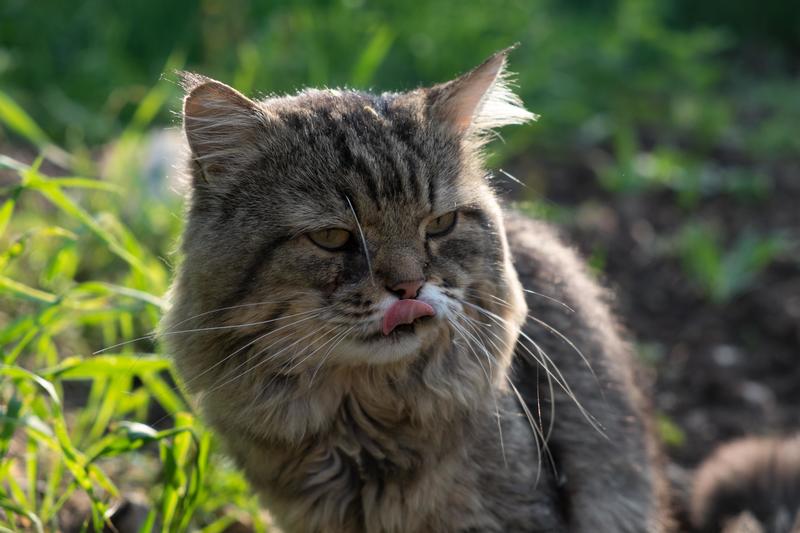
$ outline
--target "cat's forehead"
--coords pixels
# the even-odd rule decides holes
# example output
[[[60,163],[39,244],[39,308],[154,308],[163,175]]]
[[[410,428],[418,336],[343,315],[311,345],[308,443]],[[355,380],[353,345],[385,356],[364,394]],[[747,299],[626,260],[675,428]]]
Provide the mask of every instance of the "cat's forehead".
[[[323,90],[309,90],[292,97],[261,102],[281,125],[280,144],[268,156],[271,162],[266,167],[287,169],[287,175],[282,177],[287,187],[307,193],[292,196],[301,203],[318,204],[328,212],[342,211],[348,200],[367,218],[382,218],[388,212],[403,213],[414,216],[424,213],[439,213],[478,201],[479,195],[475,187],[465,187],[460,139],[424,117],[417,99],[407,93],[376,95],[351,91]],[[275,164],[276,159],[282,160],[281,164]]]
[[[387,110],[389,105],[399,103],[408,108],[413,107],[414,97],[403,97],[402,93],[389,93],[377,94],[349,89],[321,89],[309,88],[292,95],[262,100],[260,103],[272,111],[276,111],[281,114],[296,113],[307,113],[316,114],[321,118],[328,119],[348,114],[359,114],[364,111],[376,117]]]
[[[413,93],[386,93],[378,95],[361,91],[332,89],[307,89],[295,95],[264,100],[260,103],[267,113],[278,120],[283,126],[293,129],[297,133],[311,136],[320,135],[334,135],[344,133],[355,135],[361,134],[368,135],[406,136],[425,134],[431,125],[426,120],[421,99]]]

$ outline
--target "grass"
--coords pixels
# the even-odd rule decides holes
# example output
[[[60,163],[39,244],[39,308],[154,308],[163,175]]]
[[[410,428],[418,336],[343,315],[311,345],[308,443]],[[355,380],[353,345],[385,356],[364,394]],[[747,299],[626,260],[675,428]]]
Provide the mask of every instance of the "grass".
[[[543,117],[535,126],[503,132],[505,142],[493,143],[492,165],[515,157],[546,158],[558,167],[578,162],[591,171],[606,194],[628,196],[658,194],[686,216],[683,230],[667,238],[660,260],[676,258],[702,297],[720,306],[753,288],[764,271],[789,248],[779,235],[754,232],[731,236],[697,222],[700,206],[719,197],[760,206],[773,196],[773,169],[799,152],[797,81],[779,67],[753,76],[738,59],[743,34],[736,25],[690,24],[665,0],[479,2],[466,9],[456,1],[368,4],[361,2],[239,3],[232,10],[219,0],[132,3],[110,9],[105,2],[88,1],[79,9],[57,0],[43,0],[27,11],[19,1],[0,6],[0,247],[0,529],[56,531],[74,500],[86,501],[85,529],[98,529],[118,496],[143,491],[150,510],[144,530],[218,532],[237,519],[267,531],[245,479],[226,459],[179,387],[168,357],[150,337],[163,311],[181,219],[181,201],[172,191],[170,140],[151,131],[174,124],[179,87],[170,79],[175,69],[190,68],[221,78],[245,92],[290,92],[303,85],[344,85],[390,91],[445,80],[516,40],[524,45],[510,57],[525,103]],[[567,225],[579,210],[548,202],[546,178],[536,187],[522,190],[522,210]],[[673,422],[661,417],[658,423],[666,442],[678,447],[684,438]],[[608,253],[598,247],[591,258],[594,270],[603,270]]]
[[[70,175],[51,177],[42,173],[45,155],[29,165],[3,155],[0,164],[12,181],[4,186],[0,211],[0,292],[3,296],[0,314],[0,487],[0,525],[12,531],[58,531],[60,513],[80,492],[89,499],[85,526],[100,530],[112,504],[128,491],[148,486],[149,515],[142,531],[219,531],[238,518],[266,532],[256,501],[240,473],[219,456],[212,436],[199,420],[176,384],[171,364],[149,337],[133,343],[126,342],[154,329],[166,304],[162,297],[169,279],[168,250],[150,248],[135,236],[163,231],[174,238],[179,227],[177,200],[133,217],[134,228],[119,219],[133,198],[145,205],[146,200],[130,194],[130,183]],[[105,165],[107,169],[126,168],[117,178],[137,179],[145,173],[132,164],[144,138],[133,128],[123,135]],[[43,152],[59,160],[61,152],[42,136],[35,123],[7,98],[3,99],[5,123],[25,136]],[[155,420],[153,412],[168,413]],[[106,346],[113,349],[93,354]]]

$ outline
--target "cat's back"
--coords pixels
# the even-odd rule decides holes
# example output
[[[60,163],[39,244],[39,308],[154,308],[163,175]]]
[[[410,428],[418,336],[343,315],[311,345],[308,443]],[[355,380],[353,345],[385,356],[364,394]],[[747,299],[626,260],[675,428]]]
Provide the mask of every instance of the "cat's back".
[[[619,328],[609,307],[609,294],[588,271],[582,258],[559,234],[557,228],[547,222],[530,218],[515,211],[507,210],[504,219],[508,243],[516,273],[525,292],[525,298],[529,308],[528,326],[543,327],[558,337],[557,330],[565,335],[578,337],[589,336],[591,341],[618,345],[621,341]],[[615,351],[626,352],[626,346],[621,345],[612,347]],[[589,329],[584,328],[588,322],[592,322]]]
[[[545,450],[551,455],[565,504],[570,508],[594,508],[592,520],[579,526],[612,532],[621,523],[632,525],[630,531],[641,531],[632,524],[649,523],[648,533],[669,529],[670,522],[662,510],[666,508],[666,485],[661,474],[660,459],[649,421],[649,406],[640,388],[640,375],[629,344],[609,305],[610,295],[587,268],[577,252],[560,238],[556,229],[549,224],[508,210],[504,218],[506,233],[515,271],[524,290],[528,313],[515,349],[513,380],[546,442]]]

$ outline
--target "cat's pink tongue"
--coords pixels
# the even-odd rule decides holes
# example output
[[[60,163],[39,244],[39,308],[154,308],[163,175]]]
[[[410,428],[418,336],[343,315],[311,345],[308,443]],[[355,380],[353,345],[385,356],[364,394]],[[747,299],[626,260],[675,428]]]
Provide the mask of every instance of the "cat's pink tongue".
[[[383,318],[382,331],[384,335],[389,335],[397,326],[405,324],[411,324],[418,318],[435,315],[434,309],[428,304],[419,300],[413,299],[404,299],[396,302],[387,310]]]

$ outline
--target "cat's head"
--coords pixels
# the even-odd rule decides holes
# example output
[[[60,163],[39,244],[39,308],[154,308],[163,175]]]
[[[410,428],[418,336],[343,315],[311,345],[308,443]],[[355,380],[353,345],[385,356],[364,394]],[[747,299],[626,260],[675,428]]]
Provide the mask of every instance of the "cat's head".
[[[438,345],[468,345],[478,338],[491,352],[510,352],[524,308],[505,242],[501,212],[482,165],[481,148],[493,128],[534,118],[508,88],[504,69],[507,51],[501,51],[465,75],[444,84],[404,93],[369,94],[350,90],[307,90],[295,95],[254,101],[224,84],[196,75],[185,75],[184,126],[191,151],[192,192],[183,244],[184,258],[173,294],[174,304],[165,330],[212,328],[201,334],[169,337],[181,367],[181,354],[203,352],[213,343],[219,352],[206,363],[223,366],[234,379],[238,370],[258,366],[272,372],[304,372],[325,365],[376,365],[412,359]]]

